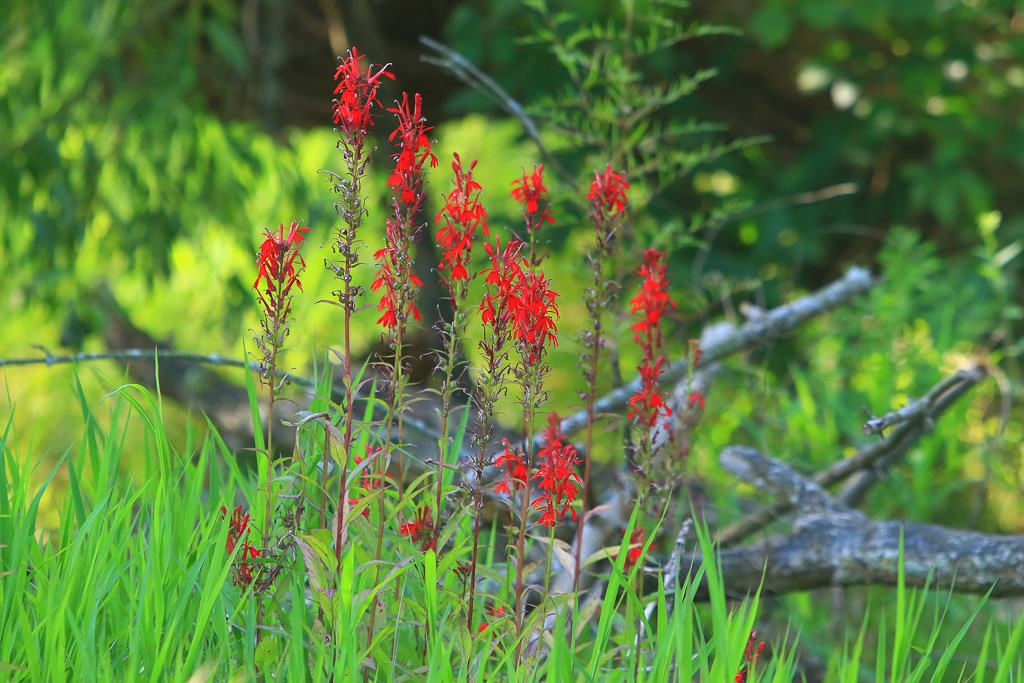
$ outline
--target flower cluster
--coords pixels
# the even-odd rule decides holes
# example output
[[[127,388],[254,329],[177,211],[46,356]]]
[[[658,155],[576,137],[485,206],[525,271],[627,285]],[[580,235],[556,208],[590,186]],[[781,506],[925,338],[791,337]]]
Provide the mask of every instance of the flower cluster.
[[[664,400],[664,395],[657,386],[658,379],[662,371],[663,358],[657,355],[661,346],[661,319],[669,305],[676,307],[667,294],[666,264],[662,262],[664,253],[654,249],[644,251],[646,262],[637,272],[643,279],[640,289],[631,302],[631,312],[642,311],[643,318],[633,325],[634,339],[643,349],[644,361],[638,368],[643,384],[642,388],[630,401],[629,419],[635,419],[653,427],[659,417],[668,417],[673,413]]]
[[[534,267],[538,266],[545,256],[537,253],[537,234],[540,228],[546,223],[554,223],[546,197],[548,190],[544,185],[543,174],[543,165],[535,166],[532,173],[528,175],[524,169],[520,178],[512,183],[511,197],[524,205],[521,209],[526,228],[529,245],[529,264]]]
[[[293,287],[302,288],[298,277],[306,265],[298,251],[304,240],[303,233],[308,231],[309,227],[300,227],[300,222],[293,219],[287,232],[282,222],[278,230],[265,229],[263,242],[257,259],[258,275],[253,285],[265,314],[261,322],[262,332],[255,339],[262,352],[261,362],[262,376],[268,381],[274,370],[278,353],[283,346],[289,331],[289,317],[291,313],[291,292]]]
[[[630,313],[641,311],[643,315],[641,320],[630,327],[634,332],[634,342],[639,343],[647,356],[652,356],[654,349],[661,347],[661,332],[660,325],[661,319],[669,306],[677,307],[667,294],[668,285],[666,273],[667,265],[661,260],[667,257],[665,253],[652,248],[644,251],[643,255],[646,262],[637,272],[643,279],[640,289],[631,301]]]
[[[519,449],[512,447],[507,439],[502,439],[503,451],[495,460],[494,465],[499,468],[504,466],[506,470],[505,474],[495,487],[495,493],[510,495],[512,490],[520,490],[526,487],[528,475],[527,469]]]
[[[277,231],[264,229],[265,240],[261,245],[257,262],[259,270],[257,278],[253,285],[269,318],[276,314],[283,318],[287,316],[289,309],[287,305],[289,295],[293,285],[301,289],[299,274],[306,264],[299,254],[299,248],[304,241],[303,233],[309,231],[310,227],[300,227],[301,221],[292,220],[286,234],[283,222]],[[264,288],[260,288],[260,280],[264,280]],[[295,265],[297,260],[299,264],[298,270]]]
[[[592,182],[586,199],[592,202],[593,208],[601,213],[602,217],[609,216],[623,212],[629,203],[625,192],[631,187],[625,179],[625,174],[614,172],[610,163],[603,172],[595,172],[595,178]]]
[[[571,504],[577,499],[582,482],[576,472],[576,468],[579,462],[576,448],[570,444],[562,444],[564,437],[560,431],[558,415],[552,412],[549,416],[549,427],[545,432],[546,444],[537,454],[539,468],[532,478],[541,480],[537,488],[544,493],[530,504],[534,507],[544,511],[539,521],[546,526],[555,526],[564,516],[567,511],[571,512],[573,520],[577,520],[577,513]]]
[[[519,280],[518,287],[519,295],[512,300],[518,302],[518,307],[514,309],[514,335],[517,342],[523,343],[524,359],[528,357],[530,364],[537,362],[543,354],[547,344],[557,347],[557,331],[555,320],[558,316],[558,309],[554,299],[559,295],[549,288],[550,280],[544,277],[542,272],[523,271]]]
[[[421,279],[411,272],[411,262],[401,220],[387,219],[385,231],[385,246],[374,254],[379,269],[371,288],[374,292],[384,289],[378,308],[381,314],[376,323],[392,330],[397,329],[400,322],[404,326],[410,314],[419,322],[421,316],[413,301],[413,297],[407,287],[403,287],[401,277],[404,272],[410,284],[418,288],[423,286]]]
[[[426,120],[422,115],[422,101],[419,92],[414,97],[414,108],[410,111],[407,93],[403,93],[403,98],[401,103],[387,111],[395,114],[399,122],[398,126],[389,137],[389,141],[395,142],[400,147],[399,152],[393,155],[396,165],[387,183],[400,201],[408,206],[417,206],[423,197],[421,191],[423,164],[429,159],[432,168],[437,166],[437,158],[430,152],[432,143],[425,133],[433,128],[425,125]]]
[[[484,248],[491,260],[491,267],[480,272],[485,276],[485,283],[488,287],[484,294],[480,309],[482,313],[482,322],[486,325],[490,324],[495,330],[507,328],[507,324],[513,321],[521,305],[519,297],[518,284],[522,276],[524,262],[520,260],[520,253],[523,246],[522,242],[510,241],[502,251],[500,238],[495,238],[495,246],[485,242]]]
[[[437,165],[437,159],[430,151],[432,143],[425,133],[432,129],[424,124],[421,96],[417,93],[414,98],[414,107],[410,111],[407,93],[403,93],[402,103],[388,110],[398,118],[398,126],[389,137],[400,149],[393,157],[396,165],[387,182],[394,195],[394,216],[386,221],[385,246],[374,254],[379,269],[372,286],[374,292],[384,289],[377,309],[382,313],[377,322],[394,333],[404,328],[410,314],[418,321],[421,315],[413,302],[415,294],[413,288],[422,288],[422,281],[411,272],[412,264],[410,248],[415,238],[414,222],[416,213],[422,200],[423,165],[428,159],[432,167]]]
[[[755,666],[760,656],[766,645],[765,641],[757,644],[758,638],[756,630],[752,630],[745,649],[745,660],[747,666],[742,665],[734,679],[735,682],[740,683],[747,681],[747,676],[753,666]]]
[[[630,549],[628,550],[624,564],[624,569],[627,571],[642,560],[644,553],[644,546],[646,542],[644,538],[644,531],[643,527],[635,527],[630,537]],[[653,543],[650,548],[656,547]]]
[[[525,205],[523,211],[528,231],[538,229],[543,222],[555,223],[545,196],[548,192],[543,179],[543,165],[535,165],[532,173],[528,174],[523,170],[521,177],[512,183],[511,197]]]
[[[362,57],[354,46],[336,70],[335,79],[338,83],[334,91],[338,98],[334,101],[333,112],[333,121],[348,133],[363,133],[372,126],[371,109],[374,105],[380,106],[377,96],[380,77],[385,76],[393,80],[395,76],[387,70],[389,65],[382,66],[376,73],[371,75],[373,64],[365,72],[360,68],[359,62]]]
[[[471,163],[468,170],[464,171],[458,154],[454,154],[452,166],[455,175],[453,181],[455,187],[446,197],[444,209],[436,215],[435,223],[440,224],[444,221],[436,235],[436,244],[441,250],[440,268],[445,273],[450,287],[459,281],[468,281],[469,277],[467,267],[472,247],[472,241],[477,227],[481,228],[484,235],[488,237],[487,214],[486,209],[480,204],[479,195],[482,186],[471,177],[476,164],[476,159]]]
[[[658,357],[652,366],[649,358],[645,358],[644,363],[638,367],[643,385],[641,390],[634,396],[629,399],[630,410],[628,414],[628,419],[636,419],[649,426],[654,426],[659,416],[668,417],[672,415],[672,410],[665,401],[663,392],[657,386],[658,379],[662,371],[663,358]]]
[[[229,522],[228,532],[226,542],[226,548],[229,553],[233,553],[237,545],[242,545],[236,558],[233,574],[235,586],[246,587],[252,582],[254,565],[244,562],[247,560],[260,557],[260,552],[248,542],[249,513],[242,514],[242,506],[238,505],[235,509]],[[227,517],[227,510],[225,506],[221,506],[222,516]]]
[[[501,605],[496,606],[492,603],[488,603],[485,612],[492,619],[497,619],[505,616],[505,607]],[[490,626],[490,622],[483,622],[478,628],[478,632],[483,632]]]
[[[401,535],[409,536],[411,541],[415,544],[420,546],[422,550],[432,549],[436,549],[434,542],[434,525],[431,508],[427,506],[421,506],[417,510],[412,521],[402,524],[399,531]]]

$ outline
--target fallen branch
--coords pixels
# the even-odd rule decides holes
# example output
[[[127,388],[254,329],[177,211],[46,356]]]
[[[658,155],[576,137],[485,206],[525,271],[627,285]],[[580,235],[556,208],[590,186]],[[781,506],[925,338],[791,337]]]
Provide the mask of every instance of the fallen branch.
[[[762,594],[778,594],[834,586],[895,585],[899,582],[901,542],[906,586],[929,587],[967,593],[986,593],[991,587],[993,597],[1024,595],[1024,536],[998,536],[925,524],[886,520],[872,520],[832,499],[817,485],[786,465],[750,449],[728,448],[722,453],[723,466],[752,484],[801,505],[792,533],[758,545],[722,551],[718,557],[723,582],[730,594],[754,593],[760,585]],[[697,597],[707,598],[707,588],[702,585]],[[693,571],[700,565],[701,558],[696,555]],[[680,572],[681,578],[690,572],[689,568]]]
[[[878,480],[879,472],[900,458],[930,430],[933,423],[957,400],[985,376],[984,368],[977,366],[958,372],[940,382],[915,404],[923,407],[917,409],[885,439],[862,448],[852,457],[838,461],[828,468],[813,476],[813,482],[822,488],[827,488],[848,478],[857,473],[862,472],[855,484],[841,495],[842,504],[849,505],[855,502]],[[780,498],[774,504],[757,511],[723,529],[717,539],[723,548],[732,545],[774,521],[795,508],[791,500]]]
[[[808,320],[845,304],[854,297],[868,291],[873,283],[869,271],[860,267],[851,267],[842,278],[811,294],[773,309],[735,329],[731,334],[722,335],[702,349],[703,353],[696,365],[697,370],[707,367],[731,355],[760,343],[765,343],[788,333]],[[642,389],[642,379],[638,376],[628,383],[610,392],[596,401],[594,409],[598,415],[619,412],[628,404],[628,400]],[[689,361],[685,359],[669,364],[658,380],[663,385],[675,384],[688,373]],[[561,420],[561,431],[567,435],[575,433],[586,426],[587,413],[583,410]],[[534,439],[535,448],[542,446],[542,436]]]

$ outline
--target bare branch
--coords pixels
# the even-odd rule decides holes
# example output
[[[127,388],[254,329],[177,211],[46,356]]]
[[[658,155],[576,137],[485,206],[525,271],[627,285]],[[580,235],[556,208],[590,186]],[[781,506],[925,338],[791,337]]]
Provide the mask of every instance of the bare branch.
[[[844,492],[840,499],[843,504],[847,505],[852,503],[877,481],[879,471],[899,458],[925,434],[930,431],[932,425],[952,404],[985,376],[984,368],[978,366],[958,372],[937,384],[919,403],[928,406],[928,410],[917,413],[912,421],[904,423],[895,428],[889,437],[860,449],[854,456],[838,461],[812,478],[820,487],[827,488],[859,472],[863,472],[856,490]],[[718,540],[723,547],[732,545],[774,521],[795,507],[790,500],[778,500],[772,505],[762,509],[726,527],[720,534]]]
[[[1024,595],[1024,536],[996,536],[923,524],[869,520],[855,511],[844,515],[825,514],[806,519],[790,535],[756,546],[721,551],[719,558],[723,581],[730,594],[737,595],[754,592],[762,585],[762,594],[802,591],[831,586],[894,585],[898,582],[900,537],[902,533],[906,586],[926,586],[968,593],[984,593],[994,586],[993,597]],[[706,600],[707,594],[705,585],[698,594]],[[693,569],[701,565],[698,557]]]
[[[814,293],[771,310],[703,348],[703,353],[695,368],[701,369],[744,349],[786,334],[808,320],[845,304],[852,298],[869,290],[873,284],[870,274],[865,268],[851,267],[842,278]],[[614,413],[624,408],[628,402],[642,387],[642,378],[636,377],[629,383],[610,392],[595,402],[595,413]],[[658,381],[665,385],[677,382],[687,373],[689,362],[685,358],[668,366]],[[586,411],[580,411],[562,420],[561,429],[564,434],[574,434],[586,425]],[[539,448],[543,444],[535,438],[535,446]]]
[[[518,120],[525,131],[538,147],[547,162],[554,166],[564,181],[575,187],[576,180],[573,176],[545,146],[541,139],[539,130],[531,117],[526,114],[521,104],[510,95],[494,80],[459,53],[446,45],[425,35],[420,35],[419,42],[439,53],[441,57],[422,55],[421,61],[437,65],[449,71],[459,79],[482,94]]]
[[[819,485],[780,462],[751,449],[730,447],[721,453],[722,465],[740,478],[799,507],[792,533],[754,546],[722,551],[718,556],[724,584],[731,595],[740,595],[762,589],[762,593],[784,593],[832,586],[891,585],[898,583],[900,548],[902,542],[906,585],[934,587],[968,593],[983,593],[994,587],[993,596],[1024,595],[1024,536],[999,536],[895,520],[875,520],[832,499]],[[707,588],[703,586],[698,596],[707,598]],[[694,571],[702,559],[695,556]]]

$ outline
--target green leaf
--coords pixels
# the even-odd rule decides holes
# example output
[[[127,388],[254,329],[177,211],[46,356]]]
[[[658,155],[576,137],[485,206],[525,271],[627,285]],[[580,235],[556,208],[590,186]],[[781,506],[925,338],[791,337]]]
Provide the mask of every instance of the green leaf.
[[[316,592],[325,592],[330,586],[330,577],[336,573],[337,564],[335,555],[324,541],[311,534],[302,534],[295,537],[296,542],[299,547],[309,577],[311,588]]]

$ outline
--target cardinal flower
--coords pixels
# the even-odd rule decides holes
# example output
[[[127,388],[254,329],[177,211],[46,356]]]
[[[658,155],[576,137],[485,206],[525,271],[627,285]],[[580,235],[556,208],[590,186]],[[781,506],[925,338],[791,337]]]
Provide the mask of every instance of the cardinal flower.
[[[429,548],[436,549],[434,545],[434,523],[432,519],[432,509],[426,506],[422,506],[417,509],[415,516],[412,521],[401,525],[399,533],[402,535],[409,536],[411,541],[415,544],[420,546],[423,551]]]
[[[531,506],[544,511],[539,521],[546,526],[555,526],[569,510],[574,521],[578,518],[572,504],[578,497],[582,482],[575,470],[579,462],[576,448],[570,444],[545,447],[538,454],[539,468],[533,478],[541,480],[537,488],[545,493],[533,501]]]
[[[365,72],[360,67],[359,63],[363,56],[358,54],[357,48],[353,47],[336,70],[335,79],[338,83],[334,91],[338,98],[334,101],[333,114],[334,121],[345,133],[363,133],[372,126],[371,109],[374,105],[381,106],[376,96],[381,76],[394,80],[395,76],[387,70],[390,65],[383,66],[374,75],[372,63]]]
[[[454,154],[452,166],[455,176],[453,180],[454,188],[446,198],[444,209],[436,215],[435,223],[441,225],[436,234],[436,244],[441,250],[440,268],[451,285],[459,281],[468,281],[469,277],[467,269],[475,231],[479,226],[486,237],[489,233],[487,223],[488,218],[486,210],[480,203],[479,195],[481,188],[479,183],[473,179],[473,170],[477,162],[473,160],[468,169],[464,171],[458,154]]]
[[[229,522],[228,534],[226,541],[226,549],[231,554],[240,543],[242,547],[236,556],[235,565],[232,571],[235,585],[241,587],[246,587],[252,583],[254,565],[245,563],[245,560],[256,558],[261,556],[259,551],[248,542],[249,513],[242,514],[242,506],[238,505],[234,511]],[[227,517],[227,510],[225,506],[221,506],[222,516]]]

